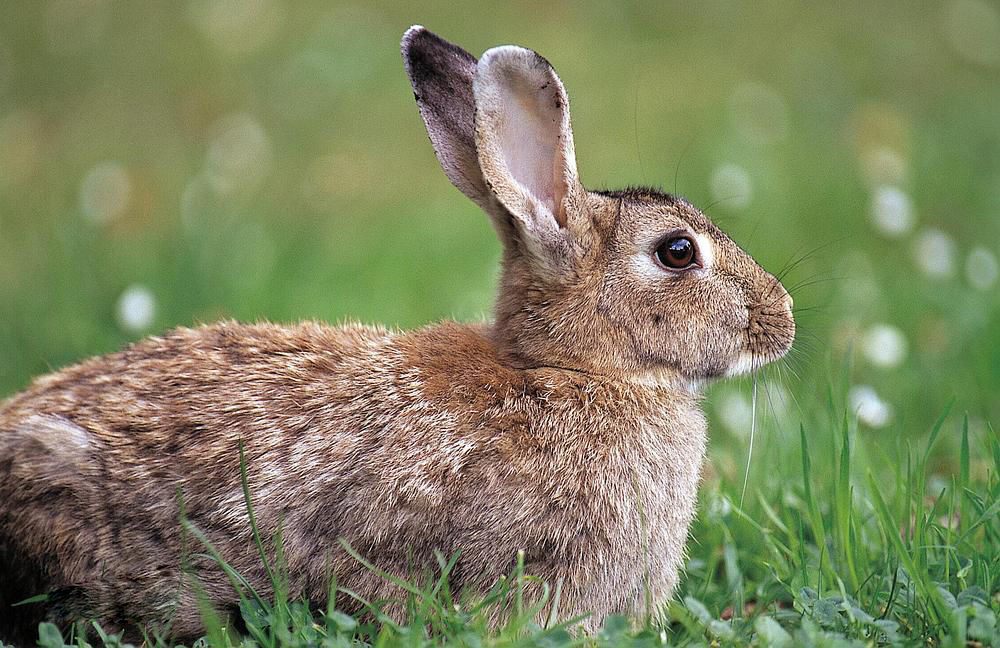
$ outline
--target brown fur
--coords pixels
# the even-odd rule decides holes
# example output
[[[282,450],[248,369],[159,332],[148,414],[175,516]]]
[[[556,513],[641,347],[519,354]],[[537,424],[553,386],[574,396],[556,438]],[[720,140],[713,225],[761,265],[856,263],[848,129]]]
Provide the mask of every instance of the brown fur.
[[[0,639],[29,643],[39,619],[97,618],[110,630],[169,626],[172,637],[191,638],[202,631],[190,577],[196,577],[216,606],[232,612],[237,598],[218,567],[195,554],[203,550],[179,525],[179,491],[188,517],[239,571],[266,593],[265,573],[253,544],[240,482],[239,443],[244,445],[257,518],[266,538],[282,527],[292,595],[324,602],[330,577],[371,601],[399,592],[344,553],[337,541],[343,538],[382,569],[400,575],[434,564],[434,552],[462,552],[450,585],[482,592],[511,570],[518,552],[524,550],[528,571],[562,587],[561,615],[593,614],[584,626],[592,631],[611,613],[643,613],[647,592],[655,605],[666,601],[677,582],[707,439],[698,386],[706,380],[768,362],[786,352],[794,334],[789,298],[779,284],[689,203],[659,193],[587,193],[576,179],[566,94],[545,60],[508,47],[480,61],[417,27],[404,36],[404,56],[432,141],[450,179],[490,214],[506,246],[494,324],[467,325],[447,322],[404,334],[373,327],[223,323],[173,331],[44,377],[0,406],[0,574]],[[467,86],[512,76],[530,93],[534,83],[556,97],[559,152],[527,150],[535,164],[554,160],[554,175],[516,183],[518,171],[502,161],[511,136],[492,155],[490,112],[478,103],[509,91],[501,80],[484,94]],[[650,256],[661,236],[678,230],[708,241],[704,267],[680,272],[657,270]],[[7,605],[42,592],[53,592],[49,601],[11,614]],[[434,94],[451,83],[458,105]],[[352,612],[358,607],[346,596],[337,602]]]

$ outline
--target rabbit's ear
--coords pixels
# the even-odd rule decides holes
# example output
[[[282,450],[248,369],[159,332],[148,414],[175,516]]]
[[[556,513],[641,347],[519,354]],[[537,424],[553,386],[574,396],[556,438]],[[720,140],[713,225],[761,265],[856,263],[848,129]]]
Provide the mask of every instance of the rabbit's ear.
[[[479,61],[473,85],[476,105],[476,144],[481,172],[493,193],[512,215],[530,244],[566,241],[566,228],[575,229],[573,214],[582,190],[577,174],[568,100],[564,87],[549,62],[532,50],[513,46],[503,46],[488,50]]]
[[[473,78],[477,68],[477,60],[465,50],[442,39],[418,24],[408,29],[402,38],[401,47],[405,68],[412,85],[421,116],[425,124],[436,155],[447,176],[456,187],[491,215],[496,217],[496,212],[503,212],[488,189],[480,170],[474,139],[474,124],[475,106],[473,90]]]

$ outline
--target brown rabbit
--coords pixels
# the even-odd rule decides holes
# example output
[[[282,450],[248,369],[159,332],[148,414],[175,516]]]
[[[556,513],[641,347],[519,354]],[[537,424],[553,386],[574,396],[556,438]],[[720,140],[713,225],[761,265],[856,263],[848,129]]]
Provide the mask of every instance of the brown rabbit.
[[[189,638],[203,631],[190,576],[195,576],[217,608],[232,611],[237,597],[219,568],[194,554],[203,550],[179,524],[178,491],[189,518],[251,583],[268,592],[250,530],[240,479],[239,443],[243,442],[258,521],[265,537],[282,527],[292,595],[323,602],[332,573],[339,584],[372,601],[398,592],[343,551],[341,537],[383,570],[402,575],[434,561],[434,551],[461,552],[450,586],[483,592],[511,570],[521,550],[529,572],[561,587],[560,615],[590,614],[584,629],[597,629],[610,613],[644,613],[646,599],[660,605],[672,594],[682,562],[707,440],[699,387],[711,379],[748,371],[784,355],[794,339],[791,299],[781,285],[690,203],[649,189],[589,192],[578,181],[567,94],[549,63],[533,51],[507,45],[488,50],[480,60],[420,27],[412,27],[402,40],[403,60],[436,153],[450,181],[488,214],[505,248],[494,322],[474,324],[443,323],[407,333],[365,326],[219,324],[178,329],[38,379],[0,407],[0,638],[31,642],[38,620],[98,619],[107,629],[169,628],[170,636]],[[46,591],[49,601],[11,609],[10,604]],[[352,612],[352,598],[337,602]]]

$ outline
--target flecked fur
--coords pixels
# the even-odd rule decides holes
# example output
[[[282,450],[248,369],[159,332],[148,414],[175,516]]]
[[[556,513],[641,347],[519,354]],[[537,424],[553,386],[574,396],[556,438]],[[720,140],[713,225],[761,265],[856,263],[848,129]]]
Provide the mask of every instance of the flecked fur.
[[[772,361],[788,349],[795,334],[788,297],[781,285],[688,202],[651,191],[587,192],[576,177],[566,94],[547,61],[527,49],[504,48],[481,61],[419,27],[404,35],[403,55],[431,140],[449,178],[490,215],[505,246],[495,321],[481,324],[441,323],[411,332],[307,322],[292,326],[224,322],[193,329],[181,328],[37,379],[31,387],[0,405],[0,590],[0,638],[19,645],[33,642],[38,621],[96,617],[109,631],[167,628],[174,638],[191,639],[203,631],[191,583],[195,576],[218,609],[231,614],[237,601],[227,579],[179,525],[179,493],[187,516],[240,572],[266,593],[265,574],[253,544],[240,482],[239,445],[243,443],[258,522],[266,538],[282,527],[292,595],[323,603],[330,578],[369,600],[399,595],[395,588],[347,555],[337,541],[342,538],[382,569],[403,576],[434,564],[434,552],[462,552],[450,586],[483,592],[511,570],[521,550],[529,572],[561,586],[560,615],[592,614],[584,626],[593,631],[611,613],[644,613],[646,599],[661,605],[677,584],[707,439],[698,386],[710,379]],[[527,151],[534,165],[552,160],[554,173],[519,184],[504,155],[512,136],[493,137],[503,113],[481,103],[539,83],[537,104],[560,150]],[[651,258],[659,240],[674,231],[711,241],[711,265],[678,272],[657,269]],[[47,591],[50,600],[10,611],[10,604]],[[357,612],[352,598],[337,603]]]

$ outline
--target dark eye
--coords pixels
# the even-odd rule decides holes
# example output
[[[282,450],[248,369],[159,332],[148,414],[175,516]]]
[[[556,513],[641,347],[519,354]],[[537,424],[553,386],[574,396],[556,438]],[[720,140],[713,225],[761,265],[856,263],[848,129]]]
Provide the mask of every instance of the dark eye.
[[[675,236],[666,239],[656,248],[655,253],[657,261],[667,268],[676,269],[683,269],[693,264],[695,260],[696,250],[694,242],[689,238],[685,236]]]

